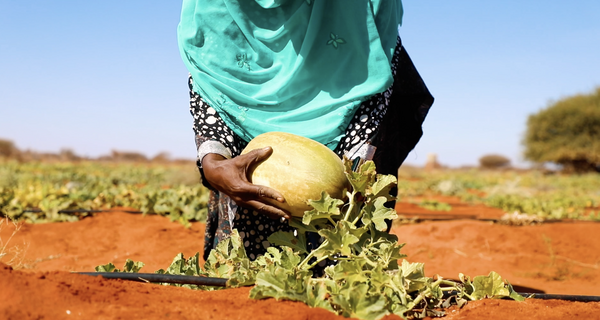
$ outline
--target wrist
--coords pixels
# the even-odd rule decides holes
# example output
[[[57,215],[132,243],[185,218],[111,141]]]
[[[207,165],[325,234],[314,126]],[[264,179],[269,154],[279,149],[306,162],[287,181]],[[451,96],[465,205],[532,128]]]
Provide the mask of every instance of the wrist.
[[[226,159],[229,159],[222,155],[215,153],[211,153],[204,155],[204,156],[201,162],[203,167],[206,169],[210,170],[210,168],[214,166],[216,161],[228,160]]]
[[[214,140],[204,141],[198,148],[197,153],[197,158],[200,163],[203,167],[204,159],[208,154],[218,155],[225,159],[230,159],[232,156],[231,152],[229,149],[219,142]]]

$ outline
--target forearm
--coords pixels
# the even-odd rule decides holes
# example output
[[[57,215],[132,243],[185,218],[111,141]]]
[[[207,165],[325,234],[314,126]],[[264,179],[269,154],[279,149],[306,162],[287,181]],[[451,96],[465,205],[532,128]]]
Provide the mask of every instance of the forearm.
[[[224,145],[219,141],[215,140],[202,136],[196,136],[197,152],[197,165],[200,173],[202,184],[206,187],[212,190],[218,191],[206,177],[206,171],[204,161],[210,154],[210,159],[232,159],[232,154],[229,147]]]

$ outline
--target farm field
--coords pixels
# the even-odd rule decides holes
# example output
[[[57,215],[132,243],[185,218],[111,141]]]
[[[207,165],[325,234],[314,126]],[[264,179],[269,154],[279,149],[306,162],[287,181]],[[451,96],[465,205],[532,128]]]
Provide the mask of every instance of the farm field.
[[[146,209],[134,206],[143,199],[141,189],[156,183],[158,190],[172,190],[191,184],[182,180],[176,181],[170,175],[171,183],[140,181],[129,190],[130,207],[115,207],[123,204],[123,200],[98,204],[97,196],[88,200],[88,208],[102,208],[109,211],[84,216],[62,215],[55,208],[54,216],[65,222],[50,222],[47,215],[42,216],[45,223],[10,223],[5,219],[0,227],[0,238],[4,255],[0,256],[0,319],[68,318],[72,317],[106,319],[133,317],[156,319],[176,317],[180,319],[282,319],[344,319],[324,309],[312,308],[298,302],[248,299],[249,287],[208,292],[76,275],[71,271],[94,271],[95,266],[111,262],[120,268],[127,259],[145,262],[142,272],[150,272],[167,267],[179,252],[190,258],[203,247],[204,224],[196,216],[180,214],[174,220],[166,211],[167,202],[153,198],[164,207],[146,205]],[[456,280],[460,272],[474,277],[495,271],[511,282],[519,292],[537,292],[578,295],[600,295],[600,223],[597,223],[599,186],[593,182],[594,176],[582,176],[580,181],[558,176],[538,176],[531,178],[532,173],[498,172],[486,173],[476,178],[474,171],[468,174],[439,171],[431,173],[401,173],[401,198],[396,210],[403,218],[397,220],[392,230],[406,246],[401,250],[410,262],[424,262],[427,276],[439,275]],[[447,310],[447,319],[600,319],[600,302],[588,303],[553,300],[529,300],[522,302],[503,300],[483,300],[468,303],[465,307]],[[515,212],[515,196],[529,194],[528,199],[553,199],[545,202],[520,206],[537,210],[534,216],[545,218],[546,222],[517,226],[519,219],[500,221],[505,212]],[[509,210],[500,206],[492,207],[490,193],[497,197],[512,195]],[[186,213],[186,206],[181,196],[168,204]],[[571,189],[552,186],[548,181],[565,186],[581,183],[584,187]],[[144,215],[125,212],[144,210],[150,214]],[[62,208],[79,207],[75,200]],[[17,182],[13,182],[12,190],[20,190]],[[13,202],[11,214],[18,215]],[[19,180],[18,174],[13,172],[13,181]],[[70,183],[63,177],[59,185]],[[109,188],[126,186],[113,183]],[[566,198],[557,197],[552,192],[558,192]],[[384,319],[399,319],[395,315]]]

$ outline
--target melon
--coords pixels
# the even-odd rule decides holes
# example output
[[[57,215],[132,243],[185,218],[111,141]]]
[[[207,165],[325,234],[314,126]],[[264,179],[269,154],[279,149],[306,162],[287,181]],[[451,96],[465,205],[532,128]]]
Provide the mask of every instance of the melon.
[[[249,179],[253,184],[267,186],[280,192],[285,199],[284,204],[273,200],[269,203],[298,217],[302,217],[305,211],[312,209],[307,200],[320,200],[322,191],[327,192],[332,198],[343,199],[344,195],[344,189],[349,189],[349,184],[344,172],[344,166],[340,158],[332,151],[324,145],[311,139],[289,133],[279,132],[269,132],[257,136],[248,143],[242,154],[269,146],[273,149],[272,155],[267,159],[259,164],[251,171]]]

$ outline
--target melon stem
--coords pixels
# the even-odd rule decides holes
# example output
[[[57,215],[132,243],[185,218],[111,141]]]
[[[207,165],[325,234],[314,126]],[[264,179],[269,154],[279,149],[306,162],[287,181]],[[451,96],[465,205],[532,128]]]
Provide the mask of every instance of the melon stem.
[[[354,199],[357,193],[357,192],[353,190],[349,197],[349,206],[347,210],[343,220],[346,221],[348,221],[352,212],[353,210],[354,212],[355,200],[356,199]],[[353,224],[355,224],[354,222]]]
[[[320,262],[328,258],[332,255],[327,255],[322,257],[318,259],[313,263],[307,267],[305,266],[308,264],[309,260],[313,258],[316,251],[318,251],[318,248],[309,253],[307,256],[298,266],[299,269],[310,269],[317,265]],[[349,194],[349,205],[344,217],[343,220],[348,222],[354,210],[356,204],[355,197],[357,194],[357,192],[353,190],[351,194]],[[358,221],[362,216],[360,213],[352,223],[354,227]],[[319,247],[320,248],[324,246],[328,245],[328,240],[324,240]],[[337,224],[328,216],[329,221],[334,225]]]
[[[298,265],[298,268],[302,270],[307,263],[308,263],[310,259],[314,257],[315,252],[319,251],[318,250],[318,248],[309,253],[305,259]],[[318,263],[323,260],[329,258],[329,255],[327,255],[317,260],[317,264]],[[328,240],[326,239],[319,247],[319,248],[323,246],[328,244]],[[306,269],[311,269],[315,264],[311,265]]]

